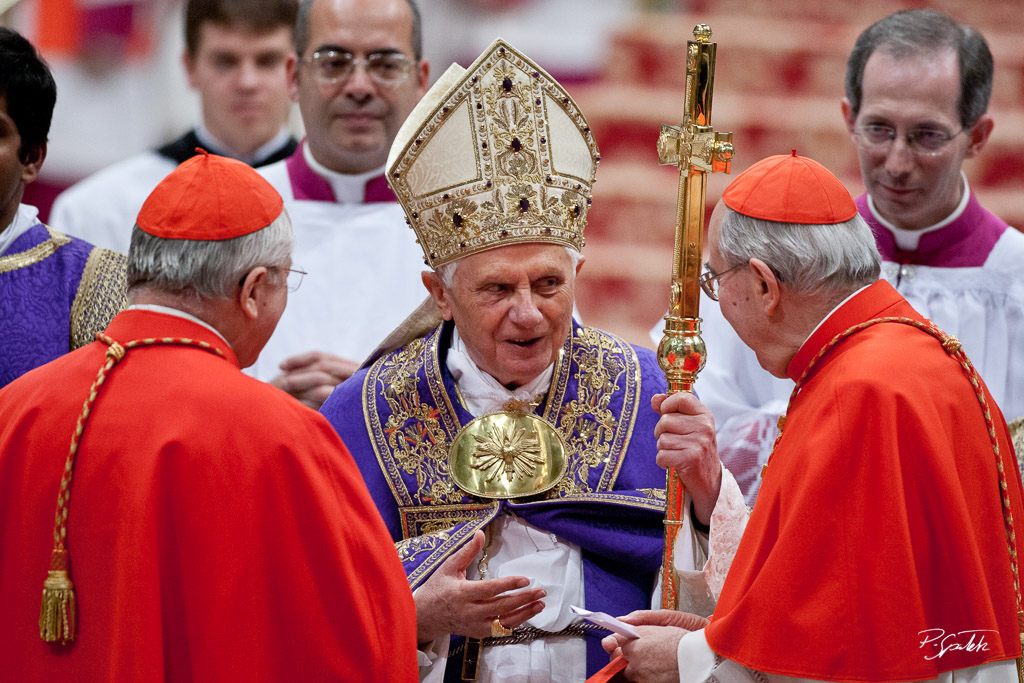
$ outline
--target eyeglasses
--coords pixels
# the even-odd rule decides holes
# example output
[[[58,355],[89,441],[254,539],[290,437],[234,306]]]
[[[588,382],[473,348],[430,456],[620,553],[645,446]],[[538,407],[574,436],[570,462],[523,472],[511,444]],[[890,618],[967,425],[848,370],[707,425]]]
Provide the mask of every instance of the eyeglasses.
[[[293,293],[298,290],[307,272],[298,268],[288,268],[287,283],[289,293]]]
[[[405,55],[397,52],[384,52],[371,54],[366,58],[356,58],[351,53],[332,50],[314,52],[311,56],[303,61],[311,66],[315,80],[320,84],[337,85],[345,83],[354,73],[357,66],[362,65],[372,80],[383,86],[392,87],[405,80],[412,69],[413,61]]]
[[[282,266],[265,266],[270,270],[287,270],[287,278],[286,282],[289,293],[293,293],[298,290],[307,272],[298,268],[286,268]],[[248,271],[239,279],[239,286],[243,285],[250,271]]]
[[[902,135],[908,148],[915,154],[923,156],[934,156],[941,153],[949,142],[967,129],[966,127],[952,134],[942,130],[926,128],[919,128],[911,130]],[[871,152],[878,152],[887,151],[898,135],[897,130],[891,126],[879,124],[869,124],[854,128],[852,132],[856,137],[857,144],[861,149]]]
[[[708,297],[714,301],[719,301],[719,296],[718,292],[719,286],[719,280],[725,275],[748,264],[741,262],[716,275],[705,262],[704,272],[699,279],[699,284]]]

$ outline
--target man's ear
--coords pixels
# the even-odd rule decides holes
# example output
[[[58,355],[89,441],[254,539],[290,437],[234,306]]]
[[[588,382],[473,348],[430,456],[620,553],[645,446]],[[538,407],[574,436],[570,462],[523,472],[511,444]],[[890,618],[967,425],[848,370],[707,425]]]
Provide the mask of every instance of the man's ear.
[[[194,89],[197,88],[196,71],[196,64],[193,58],[186,48],[182,53],[181,58],[182,64],[187,76],[190,87]]]
[[[236,295],[236,299],[243,314],[251,320],[256,320],[261,313],[265,299],[269,293],[270,277],[268,269],[264,266],[258,266],[249,271],[242,281]]]
[[[750,258],[749,265],[755,275],[756,283],[760,291],[760,303],[766,315],[770,316],[774,314],[780,302],[781,287],[773,271],[762,260],[755,258]]]
[[[416,71],[419,78],[418,89],[421,99],[428,89],[430,84],[429,79],[429,61],[425,59],[421,59],[415,66]]]
[[[986,145],[994,127],[994,121],[991,116],[987,114],[983,114],[967,132],[969,143],[965,153],[965,158],[971,158],[977,155]]]
[[[290,99],[294,102],[299,102],[299,92],[298,88],[300,75],[299,73],[301,65],[298,56],[293,55],[286,64],[286,75],[288,88]]]
[[[444,320],[452,320],[452,315],[451,308],[447,293],[439,275],[433,271],[422,271],[421,278],[423,283],[442,316]]]
[[[585,262],[586,258],[581,254],[576,266],[575,271],[575,275],[578,277],[581,270]]]
[[[856,116],[853,110],[853,108],[848,98],[844,97],[841,101],[841,111],[848,130],[852,133],[855,125]]]
[[[31,183],[37,178],[47,154],[47,145],[45,142],[41,144],[31,146],[27,151],[26,158],[22,163],[21,181],[25,184]]]

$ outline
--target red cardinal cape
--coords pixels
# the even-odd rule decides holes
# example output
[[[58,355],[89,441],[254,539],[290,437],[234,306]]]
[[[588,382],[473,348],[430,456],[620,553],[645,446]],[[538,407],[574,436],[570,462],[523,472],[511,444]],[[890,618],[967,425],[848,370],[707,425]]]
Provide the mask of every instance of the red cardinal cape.
[[[758,671],[832,681],[902,681],[931,679],[943,672],[1019,656],[1021,651],[1016,599],[996,460],[978,398],[960,366],[931,334],[902,323],[881,323],[851,335],[818,361],[789,409],[782,436],[768,464],[758,498],[705,637],[714,652]],[[879,281],[854,296],[823,323],[796,354],[787,371],[792,379],[800,378],[814,356],[834,338],[854,325],[873,318],[895,316],[924,320],[889,284]],[[1021,483],[1003,417],[982,384],[995,424],[1016,544],[1024,543]]]
[[[67,540],[78,606],[76,641],[61,647],[40,639],[40,598],[53,544],[54,512],[72,433],[108,346],[98,341],[28,373],[0,392],[0,679],[15,681],[286,681],[416,682],[415,608],[397,553],[353,460],[327,421],[283,392],[242,374],[228,344],[198,323],[157,312],[130,309],[118,315],[106,331],[116,341],[169,337],[205,342],[224,356],[189,346],[133,347],[108,374],[83,434],[74,468]]]

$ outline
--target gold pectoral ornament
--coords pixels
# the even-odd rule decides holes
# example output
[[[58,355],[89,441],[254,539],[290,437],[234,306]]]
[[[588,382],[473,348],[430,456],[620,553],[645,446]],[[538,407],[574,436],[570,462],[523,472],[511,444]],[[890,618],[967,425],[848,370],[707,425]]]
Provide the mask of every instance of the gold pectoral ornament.
[[[566,472],[566,445],[560,433],[546,420],[525,410],[529,405],[511,399],[505,406],[505,410],[480,416],[467,423],[456,435],[449,452],[449,468],[454,482],[460,489],[474,496],[491,499],[512,499],[540,494],[554,487]]]

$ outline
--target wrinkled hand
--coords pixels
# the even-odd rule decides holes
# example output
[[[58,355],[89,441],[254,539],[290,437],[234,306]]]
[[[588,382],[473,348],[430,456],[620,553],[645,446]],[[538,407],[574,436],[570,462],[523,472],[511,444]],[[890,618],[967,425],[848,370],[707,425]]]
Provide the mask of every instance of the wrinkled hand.
[[[652,408],[661,414],[654,432],[658,448],[656,463],[665,469],[674,468],[684,488],[692,497],[695,511],[700,522],[708,525],[721,488],[721,462],[718,454],[714,421],[711,412],[694,396],[687,392],[679,392],[669,395],[659,394],[652,397]]]
[[[483,549],[485,536],[478,530],[470,542],[442,563],[414,594],[417,616],[417,634],[419,643],[429,643],[446,634],[457,634],[477,638],[490,637],[493,619],[498,618],[503,626],[514,629],[541,611],[545,605],[539,600],[547,594],[542,588],[533,588],[505,594],[509,591],[525,588],[530,584],[527,578],[519,576],[479,580],[467,580],[465,571],[476,555]]]
[[[678,642],[686,633],[703,628],[709,623],[707,619],[693,614],[667,610],[649,611],[636,611],[620,619],[635,626],[641,638],[631,639],[615,634],[602,639],[602,645],[612,658],[622,656],[629,662],[623,674],[628,680],[643,683],[677,682],[679,678],[677,655]]]
[[[358,363],[323,351],[309,351],[286,359],[280,364],[281,374],[272,379],[270,383],[292,395],[306,405],[317,410],[331,393],[336,385],[348,378],[358,369]]]

